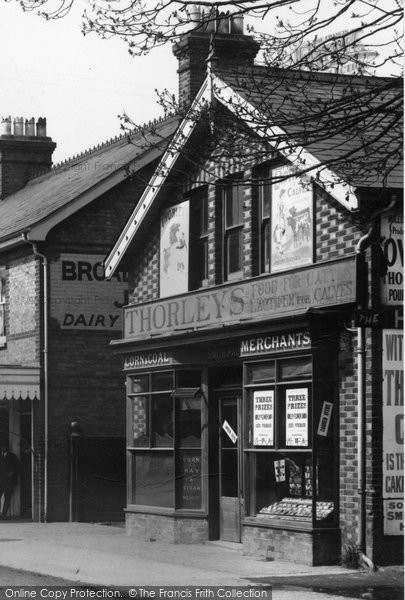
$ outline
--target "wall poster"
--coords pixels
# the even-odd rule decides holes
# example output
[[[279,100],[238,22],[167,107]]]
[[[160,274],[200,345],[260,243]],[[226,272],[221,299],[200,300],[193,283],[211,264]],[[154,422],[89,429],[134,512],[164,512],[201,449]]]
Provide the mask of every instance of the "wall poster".
[[[403,331],[395,329],[383,329],[383,336],[383,467],[383,487],[382,494],[384,501],[384,535],[403,535],[404,531],[403,515],[404,477],[404,407],[403,384],[404,375],[403,362]]]
[[[290,177],[272,184],[271,249],[271,272],[277,272],[313,263],[313,188],[307,177]],[[272,170],[272,177],[276,178],[286,177],[294,172],[291,166],[286,165]]]
[[[403,238],[403,216],[399,214],[391,214],[381,215],[381,235],[383,239],[383,252],[388,264],[388,269],[387,273],[381,280],[381,300],[384,305],[395,306],[402,305],[404,300],[403,277],[404,261]]]
[[[302,388],[298,389],[286,389],[286,446],[297,446],[299,447],[308,445],[308,388]]]
[[[274,390],[269,390],[267,391],[254,391],[253,396],[253,445],[258,446],[268,446],[273,445],[274,441]]]
[[[160,243],[160,298],[180,294],[188,291],[189,255],[189,202],[186,201],[162,211],[161,216]]]

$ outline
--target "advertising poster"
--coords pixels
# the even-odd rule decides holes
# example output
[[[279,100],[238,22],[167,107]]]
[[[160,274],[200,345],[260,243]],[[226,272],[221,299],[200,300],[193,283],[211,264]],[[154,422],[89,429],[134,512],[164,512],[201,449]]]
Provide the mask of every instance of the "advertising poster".
[[[298,389],[286,389],[286,446],[297,446],[299,447],[308,445],[308,388],[302,388]]]
[[[403,277],[404,258],[403,245],[403,219],[402,215],[395,214],[381,215],[381,236],[383,239],[383,252],[388,264],[388,269],[387,273],[381,280],[381,300],[384,305],[395,306],[402,305],[404,300]]]
[[[394,329],[384,329],[383,334],[383,477],[384,517],[384,535],[403,535],[404,458],[404,421],[403,388],[404,371],[403,366],[403,331]]]
[[[122,308],[127,302],[127,274],[116,272],[111,280],[105,280],[103,267],[104,255],[73,254],[61,254],[57,260],[50,263],[51,298],[51,317],[57,320],[62,329],[83,330],[87,331],[122,330]]]
[[[271,272],[277,272],[313,263],[313,217],[312,213],[313,199],[312,185],[303,178],[294,177],[272,183],[272,200],[271,263]],[[290,166],[283,166],[272,170],[272,177],[285,177],[294,172]]]
[[[268,391],[255,391],[253,394],[253,444],[256,446],[266,446],[273,445],[274,441],[274,393],[273,389]]]
[[[188,291],[189,239],[189,202],[186,201],[169,208],[161,213],[160,250],[160,297],[165,297],[180,294]]]

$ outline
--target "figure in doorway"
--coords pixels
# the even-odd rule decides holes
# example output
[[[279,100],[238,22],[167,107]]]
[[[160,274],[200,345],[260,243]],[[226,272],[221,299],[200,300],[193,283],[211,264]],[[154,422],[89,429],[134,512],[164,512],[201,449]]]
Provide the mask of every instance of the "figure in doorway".
[[[7,446],[3,443],[0,447],[0,499],[4,496],[1,514],[1,519],[7,519],[11,501],[12,494],[17,484],[20,464],[16,455],[8,450]]]

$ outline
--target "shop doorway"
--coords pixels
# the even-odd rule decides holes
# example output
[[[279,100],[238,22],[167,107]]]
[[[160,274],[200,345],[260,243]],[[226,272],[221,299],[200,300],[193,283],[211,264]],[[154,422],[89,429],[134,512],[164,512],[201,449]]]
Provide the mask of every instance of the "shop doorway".
[[[241,542],[241,526],[242,504],[243,500],[242,487],[241,442],[240,438],[241,428],[241,394],[236,392],[225,392],[218,395],[219,422],[220,426],[218,446],[219,454],[219,536],[222,541]]]

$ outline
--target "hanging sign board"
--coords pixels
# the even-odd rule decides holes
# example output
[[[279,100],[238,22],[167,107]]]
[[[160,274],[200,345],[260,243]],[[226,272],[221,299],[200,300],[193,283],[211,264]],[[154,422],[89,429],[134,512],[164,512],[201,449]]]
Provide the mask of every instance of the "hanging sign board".
[[[383,483],[384,513],[384,534],[389,535],[402,535],[404,530],[399,527],[403,520],[403,509],[399,510],[397,504],[394,500],[403,500],[404,492],[404,408],[403,385],[403,331],[395,329],[384,329],[383,334],[383,443]]]
[[[328,434],[331,417],[332,413],[333,405],[331,402],[324,401],[323,404],[317,432],[318,435],[326,437]]]
[[[253,398],[253,444],[256,446],[268,446],[273,445],[274,441],[274,393],[273,389],[268,391],[254,391]]]
[[[403,279],[404,256],[403,245],[403,217],[399,214],[389,214],[381,216],[381,235],[383,239],[383,251],[388,264],[388,269],[387,274],[381,279],[381,301],[383,305],[397,306],[402,306],[404,300]]]
[[[300,388],[298,389],[286,389],[286,446],[308,446],[308,388]]]
[[[188,291],[189,237],[189,202],[186,201],[169,208],[161,213],[160,244],[160,297],[165,297],[183,293]]]

